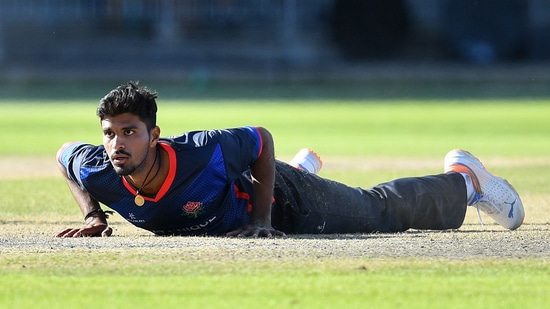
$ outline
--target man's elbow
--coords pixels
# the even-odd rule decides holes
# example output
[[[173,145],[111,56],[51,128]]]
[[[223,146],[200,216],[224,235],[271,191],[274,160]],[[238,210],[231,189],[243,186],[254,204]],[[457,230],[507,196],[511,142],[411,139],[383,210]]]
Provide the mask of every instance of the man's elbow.
[[[61,157],[64,151],[69,147],[75,143],[76,142],[66,142],[60,147],[56,154],[56,162],[59,168],[63,174],[66,174],[66,171],[64,166],[62,163]]]

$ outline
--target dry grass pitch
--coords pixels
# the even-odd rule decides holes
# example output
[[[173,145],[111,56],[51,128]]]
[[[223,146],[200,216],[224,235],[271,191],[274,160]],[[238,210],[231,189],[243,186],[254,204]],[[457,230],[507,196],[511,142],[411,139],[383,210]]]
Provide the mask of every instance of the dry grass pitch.
[[[0,252],[14,254],[50,253],[79,250],[91,250],[113,254],[161,254],[167,256],[176,255],[185,259],[200,261],[224,260],[231,261],[244,261],[272,259],[291,262],[303,260],[346,258],[409,258],[448,259],[509,258],[550,258],[550,214],[546,211],[550,205],[550,194],[541,196],[522,196],[526,211],[525,223],[516,231],[508,231],[493,223],[490,218],[483,216],[485,226],[480,225],[475,208],[469,208],[464,225],[459,230],[437,231],[423,231],[411,230],[404,233],[392,234],[298,235],[292,235],[285,239],[239,239],[208,237],[158,237],[134,227],[116,216],[110,221],[114,229],[114,235],[107,239],[95,238],[59,239],[52,236],[64,227],[81,225],[75,203],[75,216],[62,216],[34,217],[30,214],[29,219],[14,221],[0,219]],[[24,164],[13,165],[13,158],[0,159],[1,179],[38,177],[59,177],[53,158],[33,157],[25,159]],[[412,165],[430,168],[440,168],[436,160],[409,162],[402,160],[369,159],[367,163],[362,163],[358,168],[367,169],[389,168],[404,169]],[[324,171],[344,170],[350,166],[357,167],[360,162],[338,158],[325,158]],[[529,166],[533,164],[545,164],[544,158],[509,161],[502,159],[491,160],[491,166],[506,165]]]

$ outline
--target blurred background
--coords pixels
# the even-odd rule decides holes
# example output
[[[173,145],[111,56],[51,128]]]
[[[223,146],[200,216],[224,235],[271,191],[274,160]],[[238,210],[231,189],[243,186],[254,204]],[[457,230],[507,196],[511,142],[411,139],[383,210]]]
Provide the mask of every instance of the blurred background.
[[[15,85],[79,82],[121,82],[133,80],[165,82],[202,88],[215,83],[307,83],[420,82],[504,82],[537,83],[542,90],[550,80],[550,0],[0,0],[0,96],[9,96]]]

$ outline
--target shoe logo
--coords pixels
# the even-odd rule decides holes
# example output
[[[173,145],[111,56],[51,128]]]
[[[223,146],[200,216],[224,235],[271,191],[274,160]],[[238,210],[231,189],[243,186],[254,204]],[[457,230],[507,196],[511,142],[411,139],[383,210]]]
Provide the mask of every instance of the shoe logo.
[[[510,206],[510,210],[508,214],[508,218],[513,218],[513,212],[514,206],[517,200],[516,198],[513,202],[507,203],[509,202],[504,202],[505,204],[509,204]]]

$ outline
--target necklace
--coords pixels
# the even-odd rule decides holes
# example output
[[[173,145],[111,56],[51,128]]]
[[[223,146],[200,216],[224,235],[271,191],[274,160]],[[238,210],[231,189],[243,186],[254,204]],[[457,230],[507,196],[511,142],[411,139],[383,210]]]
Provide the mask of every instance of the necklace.
[[[146,176],[142,185],[139,189],[136,189],[136,195],[134,199],[136,206],[143,206],[145,201],[143,196],[139,194],[142,189],[143,189],[153,181],[159,173],[161,168],[161,158],[159,155],[159,151],[157,147],[155,158],[153,163]],[[159,166],[154,176],[147,182],[147,180],[149,176],[157,161],[157,157],[159,160]],[[136,186],[132,183],[131,183],[134,188],[138,187]]]

